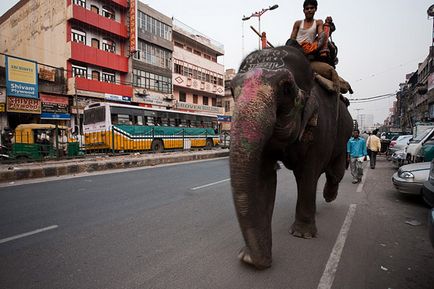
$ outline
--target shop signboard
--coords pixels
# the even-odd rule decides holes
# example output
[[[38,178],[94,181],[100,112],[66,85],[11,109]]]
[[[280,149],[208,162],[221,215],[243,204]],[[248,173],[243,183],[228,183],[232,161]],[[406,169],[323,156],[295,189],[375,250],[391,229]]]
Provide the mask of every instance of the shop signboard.
[[[7,96],[13,96],[18,97],[38,99],[39,98],[38,89],[38,70],[37,63],[33,61],[8,56],[5,57],[6,75],[6,84]]]
[[[4,88],[0,88],[0,112],[5,112],[6,106],[6,89]]]
[[[34,114],[41,114],[41,103],[39,99],[28,98],[16,97],[12,97],[8,96],[7,99],[7,103],[6,108],[7,112],[27,113]]]
[[[231,122],[231,116],[223,115],[218,115],[217,118],[218,116],[218,121],[221,122]]]
[[[137,50],[137,0],[131,0],[130,3],[130,52],[134,54]]]
[[[126,96],[122,96],[118,95],[105,93],[105,97],[104,97],[106,100],[122,102],[131,102],[131,98]]]
[[[51,95],[43,94],[41,92],[41,100],[42,110],[41,119],[58,119],[65,120],[70,119],[70,115],[68,112],[68,97]]]

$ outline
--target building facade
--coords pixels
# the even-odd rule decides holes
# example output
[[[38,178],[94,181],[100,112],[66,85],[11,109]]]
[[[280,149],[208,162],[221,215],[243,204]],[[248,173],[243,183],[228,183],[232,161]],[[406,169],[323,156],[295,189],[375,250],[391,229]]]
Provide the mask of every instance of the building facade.
[[[224,111],[222,102],[225,95],[224,84],[224,66],[218,62],[218,57],[224,55],[224,49],[223,45],[175,19],[173,19],[173,41],[174,45],[173,58],[173,94],[176,101],[175,109],[179,110],[205,113],[217,115],[223,115]]]
[[[138,2],[137,21],[137,48],[132,61],[133,84],[134,88],[133,101],[142,106],[166,109],[170,109],[174,107],[174,100],[172,92],[172,71],[173,65],[172,56],[173,52],[172,31],[172,19],[164,15],[145,4]]]
[[[57,98],[57,102],[66,103],[66,110],[73,115],[69,116],[63,115],[62,122],[68,122],[71,127],[80,126],[83,108],[93,102],[106,101],[131,102],[133,94],[129,69],[129,4],[127,0],[63,0],[59,1],[39,0],[21,0],[0,18],[0,31],[2,31],[2,41],[0,47],[0,53],[29,60],[38,63],[39,71],[39,81],[48,75],[52,79],[50,68],[56,76],[63,69],[64,89],[48,95],[45,99]],[[38,117],[27,118],[29,122],[47,122],[42,113]],[[45,97],[41,93],[39,102]]]

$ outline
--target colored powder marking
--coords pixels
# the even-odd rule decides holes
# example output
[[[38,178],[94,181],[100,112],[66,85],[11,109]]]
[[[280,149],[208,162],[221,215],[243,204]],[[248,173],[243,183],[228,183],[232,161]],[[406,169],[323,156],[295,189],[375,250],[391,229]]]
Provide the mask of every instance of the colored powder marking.
[[[236,104],[235,121],[237,129],[236,130],[239,134],[240,138],[238,139],[242,140],[243,146],[246,150],[254,150],[258,143],[260,143],[264,136],[265,130],[271,126],[273,118],[269,115],[271,106],[273,102],[273,91],[270,85],[264,84],[262,80],[263,72],[261,69],[255,69],[247,74],[246,79],[243,84],[242,89]]]

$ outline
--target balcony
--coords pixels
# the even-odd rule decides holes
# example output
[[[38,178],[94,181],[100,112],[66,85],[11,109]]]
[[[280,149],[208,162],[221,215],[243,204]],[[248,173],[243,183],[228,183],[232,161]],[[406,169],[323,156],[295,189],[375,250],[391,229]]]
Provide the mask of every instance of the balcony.
[[[94,93],[108,94],[113,95],[126,96],[131,98],[133,95],[133,90],[132,86],[105,82],[85,78],[75,77],[68,79],[68,88],[69,86],[68,94],[74,94],[75,92],[73,88],[77,90],[84,91],[88,91]]]
[[[128,73],[128,58],[123,56],[102,50],[85,45],[84,44],[71,41],[70,44],[70,59],[81,62],[91,64],[102,67],[118,71],[125,73]]]
[[[124,38],[129,38],[127,26],[121,23],[106,17],[100,15],[92,11],[86,9],[80,6],[72,4],[68,7],[67,14],[67,20],[74,19],[92,26],[105,31]],[[119,0],[113,2],[127,2],[123,1]]]
[[[128,8],[129,4],[128,6],[128,1],[126,0],[112,0],[112,2],[113,2],[124,8]]]

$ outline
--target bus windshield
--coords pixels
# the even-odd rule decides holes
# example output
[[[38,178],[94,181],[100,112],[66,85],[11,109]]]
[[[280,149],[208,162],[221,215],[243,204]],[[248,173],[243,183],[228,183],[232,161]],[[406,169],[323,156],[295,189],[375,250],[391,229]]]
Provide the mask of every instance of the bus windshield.
[[[84,125],[87,125],[105,121],[105,107],[94,107],[96,108],[91,108],[89,109],[84,111]]]

